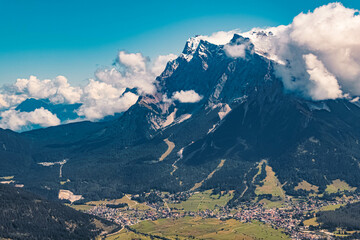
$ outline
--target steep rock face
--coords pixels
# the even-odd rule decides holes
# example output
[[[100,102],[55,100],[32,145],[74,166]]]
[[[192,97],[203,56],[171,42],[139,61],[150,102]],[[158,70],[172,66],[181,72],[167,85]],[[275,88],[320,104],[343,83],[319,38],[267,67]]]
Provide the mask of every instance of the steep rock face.
[[[212,44],[206,41],[200,40],[195,50],[188,47],[191,43],[188,41],[186,46],[179,58],[169,63],[163,73],[158,79],[161,92],[165,94],[170,98],[172,93],[183,90],[193,90],[204,97],[202,98],[210,103],[231,103],[235,100],[245,95],[267,79],[271,71],[270,61],[254,53],[252,45],[247,45],[243,57],[233,58],[228,56],[223,46]],[[231,46],[247,44],[247,40],[236,34],[230,43]]]
[[[352,186],[358,186],[360,155],[359,147],[360,131],[359,119],[360,110],[358,106],[346,100],[316,102],[308,101],[289,94],[266,95],[264,92],[258,95],[253,93],[245,101],[234,108],[214,131],[184,149],[183,158],[177,165],[192,166],[200,166],[210,162],[225,159],[236,162],[251,162],[254,166],[263,159],[267,159],[288,193],[293,194],[295,186],[303,180],[310,182],[324,190],[333,180],[338,179],[344,180]],[[217,179],[211,187],[221,185],[221,181],[226,179],[226,174],[222,174],[223,179]],[[264,85],[268,90],[271,86]],[[319,104],[323,108],[316,108]],[[276,84],[272,81],[272,87]]]
[[[360,172],[358,143],[360,136],[359,114],[360,108],[355,104],[345,99],[316,102],[302,98],[294,93],[285,93],[281,80],[276,77],[273,70],[274,63],[254,52],[251,43],[246,39],[235,35],[230,44],[247,44],[244,57],[228,58],[223,46],[213,45],[204,41],[200,41],[195,44],[187,44],[183,53],[180,58],[169,64],[168,68],[161,77],[160,82],[163,91],[170,93],[182,89],[193,89],[204,96],[199,113],[205,111],[219,107],[219,118],[211,131],[207,134],[198,134],[199,140],[192,134],[193,139],[188,139],[182,143],[186,146],[182,151],[182,158],[176,163],[186,169],[201,168],[223,159],[240,162],[251,162],[252,166],[263,159],[267,159],[276,172],[285,189],[290,193],[294,193],[294,188],[302,179],[318,186],[322,190],[335,179],[341,179],[353,186],[358,186],[357,180]],[[184,125],[184,129],[202,129],[196,127],[197,115],[193,115],[192,119]],[[226,180],[226,173],[222,173],[223,179],[219,178],[208,187],[222,186]],[[180,131],[172,136],[175,142],[186,139],[185,135]],[[227,103],[231,111],[222,118],[220,114]],[[181,174],[187,174],[180,171],[178,177],[183,180]]]

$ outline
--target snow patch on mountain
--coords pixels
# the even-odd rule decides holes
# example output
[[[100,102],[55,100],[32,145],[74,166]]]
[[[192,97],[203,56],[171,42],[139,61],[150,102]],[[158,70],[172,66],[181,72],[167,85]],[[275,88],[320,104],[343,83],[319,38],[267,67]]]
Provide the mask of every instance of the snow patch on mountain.
[[[209,36],[205,35],[199,35],[195,37],[193,37],[187,40],[183,53],[179,56],[189,62],[193,59],[193,55],[196,51],[199,45],[201,40],[217,45],[223,45],[227,43],[229,43],[233,36],[236,32],[235,30],[233,31],[228,31],[230,32],[222,31],[216,32]]]

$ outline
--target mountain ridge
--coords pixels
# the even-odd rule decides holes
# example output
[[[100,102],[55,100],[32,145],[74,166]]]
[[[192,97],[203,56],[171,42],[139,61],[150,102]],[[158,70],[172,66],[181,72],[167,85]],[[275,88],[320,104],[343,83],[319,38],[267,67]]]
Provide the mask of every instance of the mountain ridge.
[[[286,91],[282,81],[275,73],[273,61],[256,53],[250,40],[235,34],[229,45],[244,49],[244,55],[237,57],[229,56],[224,45],[218,45],[202,40],[196,42],[197,46],[191,46],[187,43],[182,54],[176,59],[168,63],[164,71],[157,79],[157,94],[141,96],[137,102],[118,118],[111,121],[97,123],[85,122],[71,124],[26,132],[19,135],[29,141],[33,147],[30,156],[32,163],[23,169],[28,175],[14,176],[17,181],[26,183],[30,179],[37,179],[26,186],[39,192],[46,192],[45,186],[52,189],[52,197],[60,189],[65,188],[90,199],[117,196],[116,192],[130,192],[134,193],[156,189],[173,192],[189,190],[213,171],[222,159],[226,159],[224,166],[202,185],[202,189],[216,188],[237,190],[238,197],[256,196],[254,183],[247,192],[248,196],[240,195],[247,186],[245,179],[255,177],[257,164],[263,159],[267,159],[288,194],[299,194],[294,188],[299,183],[304,180],[319,187],[322,192],[332,180],[342,179],[354,187],[359,187],[358,178],[360,152],[356,149],[360,136],[358,120],[360,116],[360,107],[347,99],[315,101],[304,98],[298,94]],[[55,171],[39,166],[39,162],[53,162],[60,161],[65,158],[70,160],[62,167],[64,178],[71,180],[64,186],[59,185],[60,179],[54,175]],[[187,103],[173,98],[175,93],[192,90],[201,97],[198,101]],[[157,161],[167,148],[164,138],[174,143],[174,149],[162,162]]]

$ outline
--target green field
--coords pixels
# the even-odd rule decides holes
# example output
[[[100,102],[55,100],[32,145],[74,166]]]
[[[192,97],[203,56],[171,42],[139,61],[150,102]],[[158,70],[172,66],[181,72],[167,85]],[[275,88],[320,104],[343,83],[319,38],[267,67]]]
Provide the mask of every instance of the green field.
[[[89,205],[85,204],[78,205],[64,204],[78,211],[87,211],[94,207],[94,206]]]
[[[320,224],[315,220],[317,220],[315,216],[314,218],[309,219],[304,221],[304,225],[306,226],[310,226],[310,225],[314,226],[318,226]]]
[[[304,180],[297,185],[294,189],[294,190],[298,191],[296,190],[301,190],[310,191],[308,192],[312,191],[317,192],[319,191],[319,187],[311,184]]]
[[[216,206],[216,205],[221,207],[226,205],[229,200],[233,197],[233,193],[228,193],[222,196],[218,195],[211,195],[212,191],[213,190],[209,190],[202,192],[198,192],[192,195],[190,198],[183,202],[176,204],[172,204],[170,203],[168,204],[170,208],[175,208],[179,210],[189,211],[193,211],[209,209],[214,210]]]
[[[211,239],[228,240],[232,239],[247,240],[264,239],[271,240],[288,239],[290,238],[279,230],[276,230],[267,225],[258,222],[248,223],[243,223],[239,221],[231,219],[231,220],[222,221],[217,219],[203,219],[199,217],[184,217],[186,218],[174,219],[161,219],[154,221],[144,221],[131,227],[133,229],[140,233],[144,233],[156,236],[165,237],[169,239],[179,239],[183,240],[188,239]],[[112,240],[117,239],[132,239],[128,237],[131,233],[125,231],[106,239]],[[148,238],[139,238],[143,240]]]
[[[126,229],[124,229],[119,232],[119,233],[111,235],[106,237],[106,240],[135,240],[133,239],[140,240],[151,240],[151,238],[149,237],[144,236],[139,234],[137,234]]]
[[[267,194],[271,194],[274,199],[269,200],[265,199],[261,199],[260,203],[264,203],[265,208],[279,208],[284,206],[284,203],[285,193],[280,182],[276,176],[276,175],[272,168],[268,165],[266,160],[263,160],[259,165],[258,167],[261,168],[262,164],[266,164],[265,169],[266,173],[266,177],[265,178],[262,182],[262,186],[258,185],[257,186],[255,190],[255,194],[258,195]],[[253,183],[255,178],[254,176]]]
[[[337,180],[333,180],[332,184],[328,185],[325,191],[328,193],[334,193],[346,191],[355,191],[356,189],[356,187],[352,187],[347,184],[346,182],[339,179],[335,179]]]
[[[131,200],[131,196],[127,195],[120,199],[105,200],[93,201],[91,201],[81,205],[67,205],[77,210],[81,211],[85,211],[89,210],[95,206],[104,206],[108,204],[115,204],[126,203],[130,209],[143,210],[151,210],[151,208],[145,204],[143,203],[139,203],[133,200]]]
[[[320,209],[322,211],[333,211],[341,207],[342,206],[346,205],[344,204],[338,204],[334,205],[331,205],[325,206]]]
[[[279,197],[282,199],[284,199],[285,195],[284,190],[283,192],[282,186],[275,174],[271,166],[266,165],[265,169],[266,171],[266,178],[262,181],[263,185],[261,186],[257,186],[255,192],[257,195],[266,194],[270,194],[275,197]]]
[[[265,208],[269,209],[276,208],[281,208],[286,206],[282,200],[278,201],[274,201],[265,199],[263,199],[259,201],[259,203],[263,203]]]

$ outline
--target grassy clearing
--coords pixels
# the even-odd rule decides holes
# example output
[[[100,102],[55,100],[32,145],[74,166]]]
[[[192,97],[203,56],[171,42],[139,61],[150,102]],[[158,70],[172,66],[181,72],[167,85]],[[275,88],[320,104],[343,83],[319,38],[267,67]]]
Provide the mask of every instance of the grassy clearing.
[[[200,210],[211,209],[211,210],[215,209],[216,205],[221,207],[226,205],[229,200],[233,197],[233,193],[231,192],[223,196],[217,195],[211,195],[212,191],[213,190],[209,190],[202,192],[198,192],[192,195],[190,198],[183,202],[178,204],[168,204],[170,208],[175,208],[180,210],[189,211],[195,211]]]
[[[267,165],[265,168],[266,172],[266,178],[262,181],[263,185],[261,186],[257,186],[255,192],[257,195],[266,194],[270,194],[274,197],[279,197],[282,199],[284,199],[285,195],[284,190],[283,192],[282,186],[275,174],[275,173],[271,167]]]
[[[126,203],[130,207],[134,206],[138,204],[136,201],[133,200],[132,201],[130,196],[125,195],[123,198],[119,199],[105,200],[96,201],[92,201],[85,203],[88,205],[92,205],[99,206],[109,204],[115,204]]]
[[[76,210],[81,211],[87,211],[94,207],[94,206],[84,204],[80,205],[65,204],[65,205],[70,207]]]
[[[309,219],[304,221],[304,225],[306,226],[310,226],[310,225],[314,226],[318,226],[320,224],[316,221],[316,217]]]
[[[104,239],[109,240],[135,240],[133,239],[140,240],[151,240],[151,238],[150,237],[146,237],[142,235],[138,234],[136,234],[126,229],[123,229],[120,233],[109,236],[108,236]]]
[[[265,168],[266,174],[266,176],[264,180],[262,180],[262,186],[257,185],[255,192],[256,195],[269,194],[273,195],[271,200],[263,199],[259,202],[265,204],[263,205],[267,208],[279,208],[284,207],[284,203],[285,193],[280,182],[276,176],[275,173],[272,168],[268,165],[266,160],[263,160],[258,166],[261,170],[262,164],[266,164]],[[254,178],[253,181],[255,180]]]
[[[263,199],[258,203],[263,203],[265,208],[269,209],[276,208],[281,208],[286,206],[284,202],[285,201],[273,201],[265,199]]]
[[[242,223],[233,219],[223,221],[216,219],[204,219],[197,217],[184,217],[186,218],[174,219],[161,219],[154,221],[145,221],[133,226],[138,232],[164,237],[171,239],[190,239],[193,237],[196,239],[243,239],[247,240],[260,239],[276,240],[281,239],[290,239],[287,235],[283,234],[280,230],[276,230],[267,225],[258,222],[248,223]],[[126,239],[126,237],[118,239]]]
[[[283,198],[284,199],[285,198],[285,194],[282,188],[282,186],[275,174],[273,170],[270,166],[266,165],[265,168],[266,174],[266,178],[262,181],[263,185],[261,186],[257,186],[255,192],[257,195],[266,194],[270,194],[274,197],[278,199],[276,201],[264,199],[261,200],[260,203],[264,203],[265,208],[279,208],[284,206]],[[260,170],[263,164],[267,164],[267,160],[263,160],[259,165],[258,167]],[[255,180],[254,178],[253,181]]]
[[[60,181],[60,184],[63,185],[71,181],[68,179],[65,181]]]
[[[131,200],[131,197],[127,195],[126,194],[123,198],[119,199],[108,200],[92,201],[86,203],[82,205],[67,205],[77,210],[81,211],[85,211],[89,210],[95,206],[104,206],[108,204],[117,204],[124,203],[128,204],[128,205],[130,209],[145,210],[151,210],[151,208],[150,207],[146,205],[141,203],[141,204],[133,200]]]
[[[308,192],[312,191],[317,192],[319,191],[319,187],[311,184],[304,180],[297,185],[294,189],[294,190],[298,191],[296,190],[301,190],[310,191]]]
[[[0,180],[10,180],[14,178],[14,176],[3,176],[5,177],[0,177]]]
[[[349,186],[346,182],[339,179],[335,179],[337,180],[333,180],[332,184],[328,185],[325,191],[328,193],[334,193],[346,191],[354,191],[358,188]]]
[[[224,165],[226,160],[224,159],[222,159],[217,167],[204,179],[200,182],[195,184],[190,190],[190,191],[194,191],[200,187],[201,187],[203,183],[207,180],[211,179],[215,173],[221,169]]]
[[[344,204],[338,204],[334,205],[331,205],[325,206],[320,209],[320,211],[333,211],[341,207],[342,206],[346,205]]]

